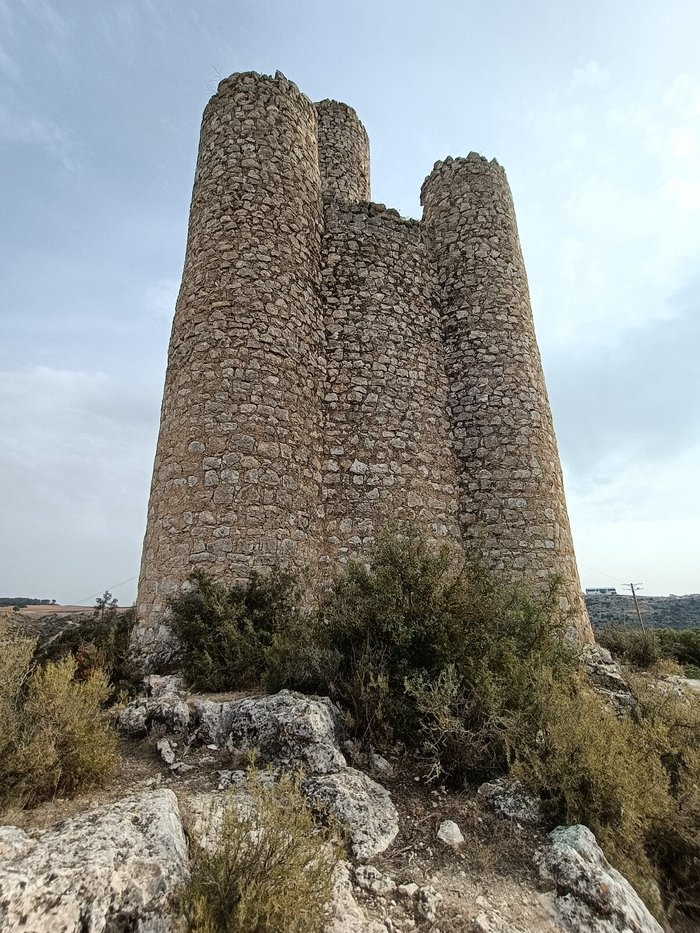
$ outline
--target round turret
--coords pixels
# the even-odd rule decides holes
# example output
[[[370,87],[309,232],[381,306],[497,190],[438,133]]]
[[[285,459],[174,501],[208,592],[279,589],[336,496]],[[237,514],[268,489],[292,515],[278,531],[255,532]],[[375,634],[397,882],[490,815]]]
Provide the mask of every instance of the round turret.
[[[248,72],[223,80],[203,115],[183,277],[173,325],[138,594],[136,647],[153,662],[169,641],[164,624],[168,596],[176,592],[192,570],[200,567],[216,579],[232,582],[279,558],[302,564],[317,556],[321,514],[321,393],[325,366],[323,325],[319,297],[322,202],[317,150],[316,112],[312,103],[279,73],[273,78]]]
[[[577,572],[556,439],[534,329],[526,275],[520,247],[512,199],[505,173],[499,164],[472,153],[467,158],[439,161],[423,186],[421,195],[425,222],[432,236],[439,284],[455,449],[461,468],[460,518],[465,539],[475,543],[493,565],[515,580],[527,580],[543,588],[553,573],[562,576],[561,606],[571,612],[571,631],[580,641],[592,639]]]
[[[331,100],[324,100],[315,104],[318,121],[318,149],[322,189],[337,195],[342,199],[355,203],[370,200],[370,161],[368,136],[354,109],[343,103]]]

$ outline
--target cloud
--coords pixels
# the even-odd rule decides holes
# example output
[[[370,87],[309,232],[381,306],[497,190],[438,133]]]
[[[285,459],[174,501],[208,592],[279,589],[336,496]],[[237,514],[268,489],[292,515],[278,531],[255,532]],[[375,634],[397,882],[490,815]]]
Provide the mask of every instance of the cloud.
[[[673,297],[675,314],[661,323],[655,322],[629,332],[613,344],[572,348],[552,358],[548,370],[549,382],[555,386],[558,429],[574,477],[581,482],[595,483],[612,478],[626,464],[642,462],[650,466],[683,453],[700,440],[700,369],[697,365],[697,349],[700,344],[700,278],[695,278]]]
[[[144,298],[144,303],[147,313],[158,320],[172,320],[180,282],[173,278],[166,277],[159,280],[147,288]]]
[[[11,144],[36,145],[58,158],[65,168],[70,171],[76,171],[80,165],[73,143],[63,130],[51,121],[13,111],[7,105],[0,105],[0,141]]]
[[[602,66],[600,62],[594,59],[587,62],[581,67],[574,69],[571,75],[570,86],[575,90],[579,90],[589,88],[602,88],[608,85],[610,77],[610,72]]]

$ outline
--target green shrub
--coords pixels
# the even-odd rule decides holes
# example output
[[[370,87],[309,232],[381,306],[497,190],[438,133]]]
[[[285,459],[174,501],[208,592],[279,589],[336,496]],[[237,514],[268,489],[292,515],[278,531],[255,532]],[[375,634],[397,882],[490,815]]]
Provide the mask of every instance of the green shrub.
[[[35,653],[36,664],[56,663],[70,656],[75,658],[77,667],[76,674],[77,679],[86,679],[93,671],[104,670],[112,687],[112,696],[116,697],[123,694],[134,695],[142,673],[135,667],[129,651],[129,641],[135,621],[135,611],[133,607],[123,611],[118,610],[116,604],[109,593],[105,593],[98,601],[92,615],[78,620],[76,624],[66,627],[61,634],[38,644]]]
[[[700,741],[697,699],[677,696],[670,687],[647,688],[648,679],[632,679],[638,702],[630,715],[620,718],[578,678],[577,654],[564,639],[567,620],[558,608],[558,581],[536,598],[448,548],[431,549],[417,534],[381,537],[370,566],[350,564],[311,599],[294,578],[278,574],[229,590],[195,575],[192,589],[173,603],[187,671],[204,685],[287,687],[328,695],[339,704],[355,737],[379,747],[398,739],[431,762],[433,775],[449,779],[482,778],[512,769],[541,796],[551,824],[581,822],[592,828],[611,862],[628,876],[653,911],[662,918],[665,906],[700,912],[697,872],[700,856]],[[632,630],[607,630],[609,647],[642,667],[663,664],[661,637]],[[683,643],[693,658],[693,638]],[[680,655],[678,644],[662,649]]]
[[[299,789],[298,781],[289,775],[266,789],[255,775],[249,778],[250,802],[229,799],[216,839],[205,848],[192,846],[192,879],[183,896],[183,907],[191,933],[321,933],[328,919],[328,904],[332,895],[334,869],[341,850],[326,832],[317,827]]]
[[[686,676],[700,678],[700,628],[692,628],[680,630],[662,628],[654,630],[659,643],[663,657],[676,661],[684,668]]]
[[[683,668],[682,673],[689,677],[700,677],[700,628],[679,630],[664,628],[658,628],[643,630],[626,626],[613,625],[601,628],[596,631],[596,638],[599,644],[606,648],[618,659],[640,669],[649,669],[664,659],[675,662]]]
[[[292,626],[299,614],[301,588],[297,579],[291,572],[275,568],[267,577],[254,572],[247,583],[228,586],[214,582],[199,570],[190,576],[188,588],[169,600],[172,629],[180,644],[180,660],[183,673],[195,688],[214,691],[245,688],[259,685],[266,667],[266,649],[270,646],[274,633],[282,622]]]
[[[648,629],[644,630],[627,626],[612,625],[596,630],[596,640],[603,647],[610,651],[615,658],[626,662],[641,669],[648,669],[658,663],[662,657],[662,650],[655,630]]]
[[[668,776],[652,751],[648,737],[629,717],[621,719],[595,694],[574,681],[552,691],[551,702],[544,707],[536,742],[519,743],[515,773],[538,792],[543,801],[545,813],[552,825],[583,823],[593,831],[610,861],[627,876],[657,916],[662,908],[654,886],[655,871],[645,850],[649,828],[667,815],[671,807]]]
[[[103,781],[113,773],[118,759],[116,734],[101,708],[111,692],[106,677],[102,671],[95,672],[82,681],[75,680],[76,662],[72,657],[37,668],[32,667],[33,642],[17,636],[0,627],[0,710],[3,726],[0,746],[0,809],[9,806],[29,806],[58,794],[73,794]]]
[[[700,918],[700,770],[700,698],[691,692],[681,693],[664,683],[654,684],[639,676],[631,680],[637,701],[634,718],[654,757],[660,761],[668,778],[671,804],[665,818],[649,828],[648,847],[668,902]]]
[[[282,624],[274,635],[267,656],[269,686],[285,686],[327,694],[341,706],[355,735],[377,745],[399,738],[413,745],[422,741],[433,755],[434,771],[456,777],[484,775],[503,768],[508,758],[508,720],[517,715],[522,726],[536,732],[538,703],[543,702],[547,684],[570,673],[575,657],[561,638],[566,621],[558,611],[556,580],[540,599],[531,598],[525,591],[505,584],[475,561],[467,570],[462,558],[447,547],[431,549],[418,535],[381,538],[370,567],[353,563],[335,579],[322,598],[318,614],[291,628]]]

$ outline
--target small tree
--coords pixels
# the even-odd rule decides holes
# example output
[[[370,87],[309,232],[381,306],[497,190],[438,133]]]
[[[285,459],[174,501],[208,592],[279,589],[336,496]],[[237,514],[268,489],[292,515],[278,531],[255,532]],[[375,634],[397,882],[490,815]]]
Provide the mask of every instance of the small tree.
[[[95,613],[100,619],[104,619],[105,613],[115,611],[118,605],[118,598],[113,598],[111,593],[107,589],[102,596],[96,598]]]

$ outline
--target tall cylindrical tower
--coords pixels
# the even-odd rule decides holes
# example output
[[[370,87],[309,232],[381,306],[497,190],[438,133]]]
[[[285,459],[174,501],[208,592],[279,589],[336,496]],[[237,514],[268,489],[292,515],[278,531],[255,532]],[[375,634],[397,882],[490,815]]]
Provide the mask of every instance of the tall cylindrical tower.
[[[322,190],[337,194],[341,199],[354,203],[370,200],[370,161],[368,136],[354,109],[343,103],[331,100],[324,100],[315,104],[318,121],[318,147]]]
[[[319,296],[322,202],[318,159],[316,114],[313,104],[279,73],[274,78],[249,73],[234,75],[222,82],[203,115],[182,285],[173,325],[138,593],[136,648],[153,662],[167,652],[168,637],[164,622],[167,597],[178,589],[193,568],[203,568],[216,579],[234,580],[278,558],[303,563],[318,556],[322,510],[320,457],[322,448],[321,395],[325,363],[323,324]]]
[[[499,164],[472,153],[468,157],[437,162],[421,191],[424,219],[432,235],[439,280],[454,441],[461,472],[460,518],[465,539],[479,546],[491,564],[515,579],[537,584],[554,573],[563,577],[562,607],[572,611],[571,630],[581,641],[593,640],[581,592],[567,511],[556,439],[534,329],[527,282],[511,195],[504,171]]]

